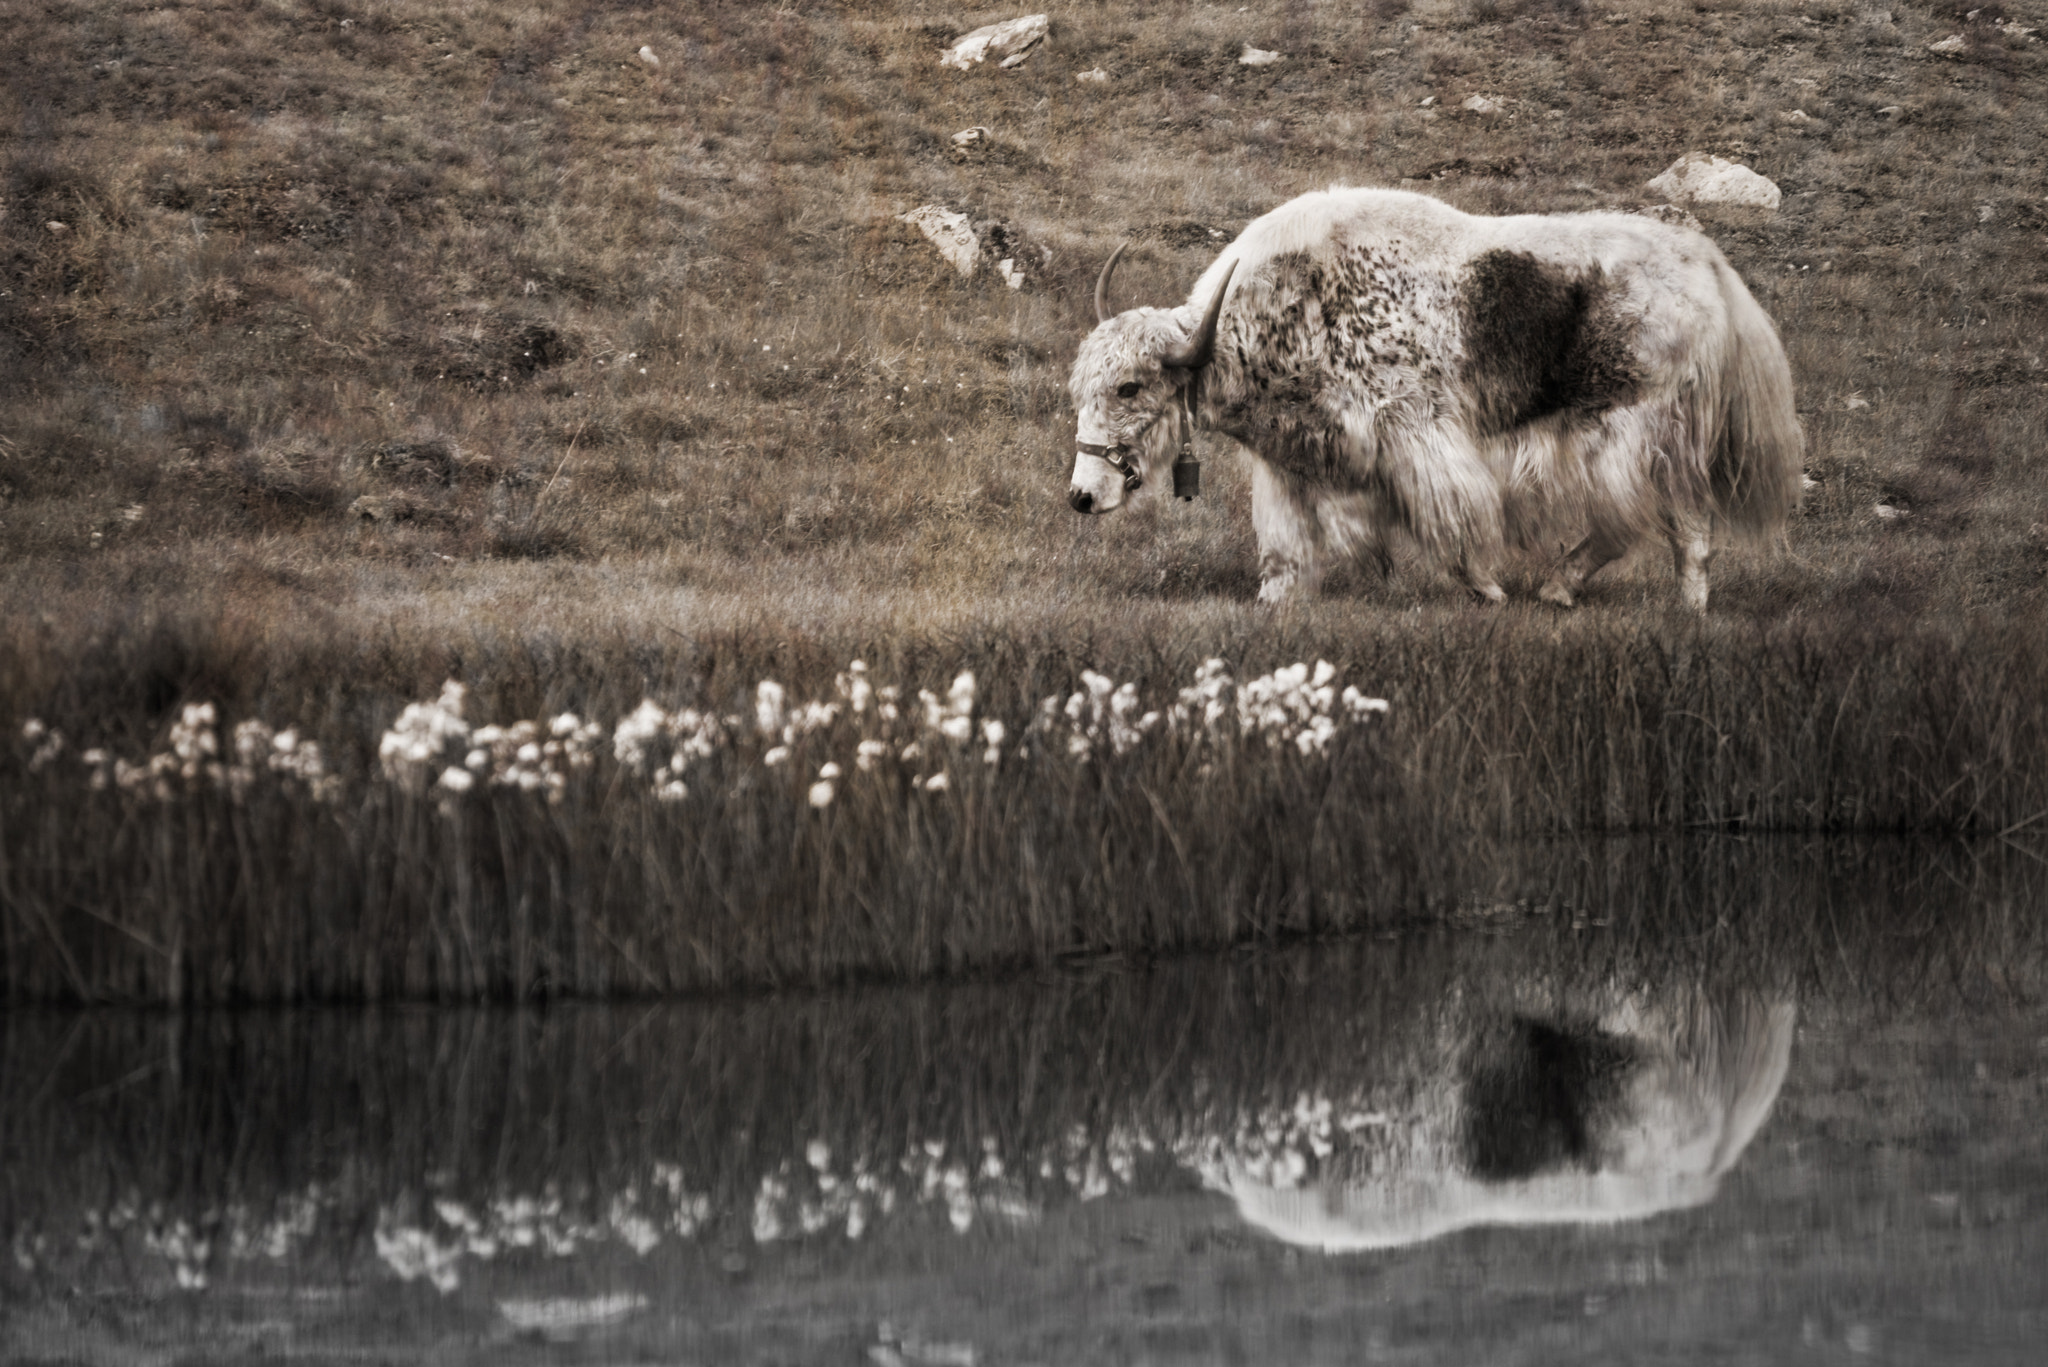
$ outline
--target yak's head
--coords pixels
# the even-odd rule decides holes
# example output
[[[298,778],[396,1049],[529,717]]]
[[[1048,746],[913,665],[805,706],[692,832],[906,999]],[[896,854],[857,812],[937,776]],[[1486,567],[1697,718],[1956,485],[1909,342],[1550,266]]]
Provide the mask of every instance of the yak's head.
[[[1201,320],[1190,327],[1186,309],[1136,308],[1111,316],[1106,306],[1110,277],[1125,248],[1120,246],[1104,267],[1094,293],[1099,325],[1081,345],[1070,379],[1070,391],[1078,416],[1076,456],[1068,500],[1082,513],[1108,512],[1142,487],[1151,473],[1166,467],[1190,417],[1193,385],[1212,355],[1220,312],[1235,264],[1227,269]]]

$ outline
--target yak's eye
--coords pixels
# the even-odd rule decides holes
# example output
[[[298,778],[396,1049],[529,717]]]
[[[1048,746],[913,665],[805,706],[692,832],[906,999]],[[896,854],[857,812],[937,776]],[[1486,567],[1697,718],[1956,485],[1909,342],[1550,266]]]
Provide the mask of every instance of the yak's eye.
[[[1117,387],[1117,394],[1120,398],[1129,399],[1134,397],[1139,393],[1141,386],[1137,381],[1127,381]]]

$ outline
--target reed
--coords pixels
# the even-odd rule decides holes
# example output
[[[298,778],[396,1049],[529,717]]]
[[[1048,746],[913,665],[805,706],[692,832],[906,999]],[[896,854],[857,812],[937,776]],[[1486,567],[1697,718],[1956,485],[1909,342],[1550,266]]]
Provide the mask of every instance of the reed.
[[[1588,616],[1517,642],[1514,621],[1458,617],[1373,639],[1333,662],[1240,678],[1153,639],[1116,653],[1152,668],[1128,682],[1086,673],[1031,706],[1013,679],[1056,679],[1062,656],[994,653],[925,687],[887,683],[867,667],[812,671],[592,719],[570,712],[492,719],[468,689],[390,709],[375,737],[282,729],[190,705],[155,754],[132,755],[40,722],[10,745],[0,799],[0,983],[10,998],[203,1002],[626,995],[995,972],[1105,952],[1140,954],[1338,934],[1451,915],[1471,896],[1556,905],[1555,870],[1528,857],[1529,841],[1692,830],[1976,836],[2031,842],[2048,793],[2041,771],[2040,639],[2027,631],[1917,632],[1822,650],[1810,635],[1681,625],[1645,639]],[[553,661],[549,687],[578,679],[577,665]],[[1630,894],[1617,886],[1589,895],[1596,909]],[[726,641],[718,668],[744,678]]]

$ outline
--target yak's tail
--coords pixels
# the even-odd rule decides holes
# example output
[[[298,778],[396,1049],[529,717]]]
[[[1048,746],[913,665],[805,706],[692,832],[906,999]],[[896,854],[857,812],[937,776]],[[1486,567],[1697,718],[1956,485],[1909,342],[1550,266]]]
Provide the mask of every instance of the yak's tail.
[[[1722,260],[1718,275],[1732,330],[1720,377],[1720,432],[1710,456],[1709,477],[1715,510],[1734,533],[1760,539],[1780,533],[1790,512],[1800,504],[1803,480],[1803,435],[1795,407],[1789,363],[1772,322],[1732,268]]]

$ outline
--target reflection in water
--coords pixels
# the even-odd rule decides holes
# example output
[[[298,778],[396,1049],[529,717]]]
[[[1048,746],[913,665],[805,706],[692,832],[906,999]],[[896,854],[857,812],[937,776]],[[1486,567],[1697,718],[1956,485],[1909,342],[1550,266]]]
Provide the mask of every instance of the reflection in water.
[[[1112,963],[1033,983],[508,1012],[419,1010],[0,1014],[0,1360],[173,1358],[196,1342],[260,1354],[508,1362],[562,1340],[604,1339],[613,1358],[685,1361],[1354,1361],[1370,1352],[1552,1342],[1551,1356],[1740,1335],[1749,1358],[1783,1361],[1786,1347],[1971,1342],[1995,1361],[2048,1293],[2048,1157],[2037,1153],[2042,980],[2034,899],[2003,895],[1860,920],[1803,885],[1809,920],[1756,893],[1771,920],[1672,913],[1599,931],[1564,913],[1478,907],[1464,930],[1172,962],[1138,972]],[[1943,1279],[1920,1321],[1886,1325],[1885,1305],[1916,1305],[1930,1267]],[[1377,1252],[1306,1258],[1290,1245]]]
[[[1693,983],[1622,990],[1600,973],[1563,967],[1553,941],[1342,946],[1259,961],[1183,963],[1140,979],[709,1007],[560,1010],[540,1016],[475,1012],[48,1019],[45,1046],[21,1030],[14,1060],[67,1054],[77,1146],[46,1140],[59,1167],[36,1185],[78,1196],[40,1209],[13,1225],[15,1263],[33,1276],[162,1275],[195,1291],[246,1266],[360,1258],[362,1237],[389,1275],[453,1293],[476,1266],[622,1252],[643,1258],[667,1244],[766,1245],[1036,1226],[1052,1210],[1105,1197],[1214,1189],[1234,1198],[1246,1220],[1288,1241],[1333,1249],[1394,1247],[1474,1224],[1634,1218],[1703,1202],[1762,1122],[1785,1075],[1794,1011],[1747,991],[1719,1004]],[[144,1108],[174,1117],[164,1146],[131,1152]],[[97,1170],[130,1173],[96,1200],[72,1164],[83,1152]],[[232,1156],[200,1153],[232,1115]]]
[[[1473,1225],[1627,1221],[1706,1203],[1766,1118],[1788,1071],[1795,1015],[1792,1004],[1744,996],[1720,1005],[1693,991],[1669,1000],[1633,1000],[1596,1020],[1547,1020],[1518,1015],[1472,1032],[1460,1075],[1417,1081],[1418,1111],[1399,1117],[1353,1110],[1334,1129],[1320,1122],[1307,1135],[1309,1153],[1229,1151],[1210,1172],[1212,1185],[1234,1197],[1245,1220],[1291,1243],[1337,1251],[1399,1247]],[[1395,1142],[1359,1143],[1360,1137],[1391,1134]]]
[[[1748,992],[1716,1001],[1693,982],[1622,988],[1607,971],[1571,966],[1575,940],[1374,942],[1043,985],[640,1009],[44,1018],[9,1031],[9,1085],[71,1100],[12,1123],[11,1147],[43,1150],[49,1168],[11,1189],[15,1266],[34,1277],[120,1275],[200,1291],[251,1266],[378,1260],[387,1275],[452,1293],[481,1265],[654,1253],[667,1245],[730,1247],[949,1236],[1042,1224],[1049,1212],[1106,1197],[1221,1190],[1250,1222],[1290,1241],[1332,1248],[1392,1247],[1474,1223],[1628,1218],[1703,1202],[1766,1115],[1787,1067],[1793,1008]],[[32,1084],[37,1059],[64,1060]]]

